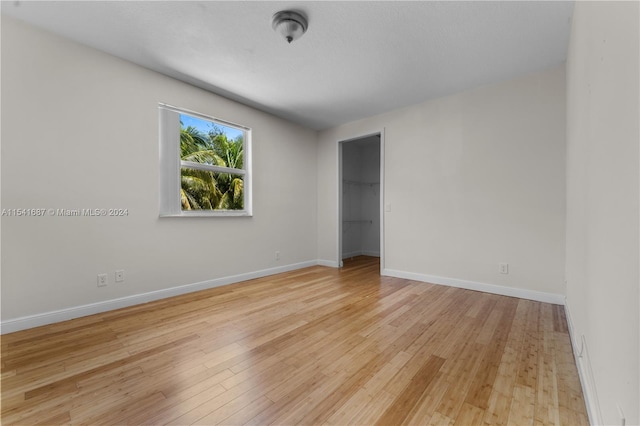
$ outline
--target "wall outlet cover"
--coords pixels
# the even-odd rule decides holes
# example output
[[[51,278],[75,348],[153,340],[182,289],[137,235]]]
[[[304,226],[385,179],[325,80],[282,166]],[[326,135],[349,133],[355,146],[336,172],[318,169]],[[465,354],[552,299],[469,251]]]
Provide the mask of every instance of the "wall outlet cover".
[[[107,283],[108,279],[107,274],[98,274],[97,279],[97,285],[98,287],[102,287],[107,286]]]

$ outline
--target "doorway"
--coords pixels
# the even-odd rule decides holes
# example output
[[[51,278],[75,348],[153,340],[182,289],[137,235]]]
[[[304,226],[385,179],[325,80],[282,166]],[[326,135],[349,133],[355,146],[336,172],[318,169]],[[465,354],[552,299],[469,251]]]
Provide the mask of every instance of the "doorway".
[[[383,267],[383,211],[382,207],[383,193],[383,134],[379,132],[339,142],[339,243],[339,265],[343,267],[343,260],[361,255],[379,257],[382,271]]]

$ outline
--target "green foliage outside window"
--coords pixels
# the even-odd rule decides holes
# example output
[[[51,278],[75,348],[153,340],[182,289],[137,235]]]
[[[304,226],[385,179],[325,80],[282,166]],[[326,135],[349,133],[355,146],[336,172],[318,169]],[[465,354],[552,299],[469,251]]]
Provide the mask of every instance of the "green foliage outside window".
[[[244,175],[190,168],[183,165],[181,169],[181,210],[244,210]],[[210,128],[205,132],[193,126],[185,127],[181,120],[180,143],[180,153],[182,161],[197,163],[242,170],[244,166],[243,161],[243,135],[238,135],[231,140],[222,127],[210,122]]]

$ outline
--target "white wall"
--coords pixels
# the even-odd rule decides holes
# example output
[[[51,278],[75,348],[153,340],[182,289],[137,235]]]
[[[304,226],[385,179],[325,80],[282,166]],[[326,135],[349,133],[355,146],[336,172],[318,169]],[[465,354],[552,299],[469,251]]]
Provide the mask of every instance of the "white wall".
[[[2,170],[2,208],[128,208],[128,217],[2,217],[2,321],[229,276],[316,260],[316,133],[261,112],[2,16]],[[253,218],[159,218],[158,102],[163,102],[249,126],[253,128]],[[109,285],[103,289],[96,286],[96,274],[109,272]],[[126,283],[114,284],[114,270],[125,269]],[[281,251],[281,261],[275,261],[274,251]]]
[[[318,249],[319,259],[337,260],[337,219],[335,213],[337,198],[337,141],[385,129],[385,202],[392,210],[385,213],[385,267],[390,270],[408,272],[414,277],[435,276],[554,294],[561,301],[564,293],[565,175],[565,68],[560,68],[430,101],[320,132],[318,146]],[[498,274],[498,266],[501,262],[510,264],[509,275]]]
[[[567,242],[566,246],[567,304],[573,325],[573,337],[579,349],[583,335],[586,342],[586,350],[578,365],[585,381],[589,407],[593,422],[621,425],[617,405],[623,409],[627,424],[640,424],[639,361],[639,233],[639,102],[639,6],[637,2],[576,2],[567,65]]]

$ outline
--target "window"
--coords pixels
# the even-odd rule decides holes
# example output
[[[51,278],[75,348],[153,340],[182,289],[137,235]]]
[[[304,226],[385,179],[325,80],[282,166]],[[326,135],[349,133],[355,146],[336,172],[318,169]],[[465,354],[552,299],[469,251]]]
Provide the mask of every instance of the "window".
[[[160,104],[159,109],[160,133],[160,216],[251,216],[251,192],[250,145],[251,129],[198,113]]]

